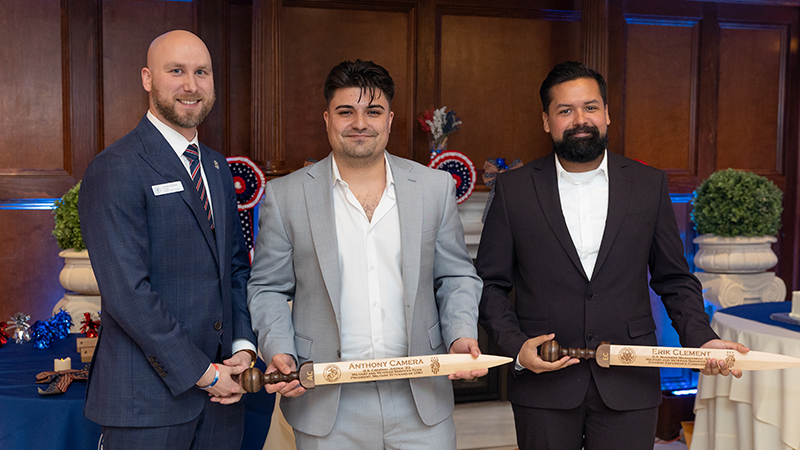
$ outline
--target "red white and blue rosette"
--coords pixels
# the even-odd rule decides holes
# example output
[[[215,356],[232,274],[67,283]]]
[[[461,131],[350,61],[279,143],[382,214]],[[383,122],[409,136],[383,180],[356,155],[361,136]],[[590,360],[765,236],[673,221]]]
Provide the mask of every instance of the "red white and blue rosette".
[[[253,257],[254,249],[254,238],[253,234],[254,226],[254,217],[253,210],[258,204],[263,195],[266,182],[265,176],[258,166],[251,160],[246,157],[236,156],[227,158],[233,178],[236,194],[240,219],[244,236],[251,262]]]
[[[474,165],[470,159],[462,153],[457,151],[447,151],[438,155],[430,161],[428,167],[450,173],[454,180],[456,185],[456,199],[459,204],[465,201],[472,193],[476,183],[477,175]]]

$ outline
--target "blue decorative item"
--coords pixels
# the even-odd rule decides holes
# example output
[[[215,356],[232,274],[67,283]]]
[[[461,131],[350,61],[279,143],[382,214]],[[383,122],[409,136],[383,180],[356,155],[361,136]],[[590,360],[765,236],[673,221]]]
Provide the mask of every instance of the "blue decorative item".
[[[73,324],[70,314],[66,310],[61,309],[54,317],[50,319],[50,323],[52,324],[55,335],[58,339],[63,339],[69,336],[70,330]]]
[[[35,348],[40,349],[45,349],[50,347],[52,343],[52,340],[56,333],[52,324],[48,322],[37,320],[31,328],[30,332]]]

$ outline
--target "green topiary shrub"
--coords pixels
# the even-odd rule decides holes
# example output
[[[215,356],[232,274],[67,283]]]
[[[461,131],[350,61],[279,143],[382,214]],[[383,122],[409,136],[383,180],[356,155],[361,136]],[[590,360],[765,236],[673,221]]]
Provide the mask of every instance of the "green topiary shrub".
[[[53,211],[55,224],[52,234],[56,237],[58,246],[63,250],[70,249],[80,251],[86,248],[82,238],[79,216],[78,215],[78,202],[80,181],[59,200],[55,201],[55,207]]]
[[[745,236],[775,236],[781,226],[780,219],[782,211],[782,192],[773,182],[762,176],[750,172],[728,169],[713,174],[698,187],[693,193],[691,218],[698,234],[713,234],[724,237]]]

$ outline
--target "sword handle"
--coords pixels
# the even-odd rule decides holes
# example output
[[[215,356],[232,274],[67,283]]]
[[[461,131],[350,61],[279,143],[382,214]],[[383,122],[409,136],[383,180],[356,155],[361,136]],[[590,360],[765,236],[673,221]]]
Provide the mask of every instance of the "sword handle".
[[[557,361],[564,356],[568,356],[571,358],[596,359],[596,351],[592,349],[563,348],[554,340],[543,342],[540,348],[540,356],[544,361],[553,362]]]
[[[288,374],[277,371],[266,374],[259,369],[254,367],[246,369],[241,375],[242,379],[242,385],[245,391],[251,393],[259,392],[265,384],[275,384],[281,382],[285,382],[289,383],[295,380],[300,380],[302,386],[308,388],[308,382],[304,383],[304,380],[300,379],[300,373],[305,373],[307,368],[311,368],[312,380],[312,385],[309,387],[313,388],[313,362],[307,361],[301,365],[299,370]]]

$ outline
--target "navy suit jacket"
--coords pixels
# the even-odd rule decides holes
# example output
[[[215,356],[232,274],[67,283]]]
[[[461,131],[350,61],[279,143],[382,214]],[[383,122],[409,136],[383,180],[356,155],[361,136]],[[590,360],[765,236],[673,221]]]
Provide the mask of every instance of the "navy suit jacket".
[[[197,192],[185,167],[165,139],[145,116],[134,130],[101,152],[88,166],[79,195],[79,208],[82,230],[102,297],[102,328],[91,369],[84,413],[89,419],[107,426],[142,427],[164,426],[188,422],[200,413],[209,395],[194,386],[214,360],[221,342],[222,360],[230,356],[232,340],[243,338],[255,343],[246,302],[246,285],[250,269],[249,260],[240,225],[232,176],[224,156],[200,144],[201,158],[213,202],[215,230],[211,230]],[[152,187],[177,182],[182,185],[183,191],[156,195]]]
[[[484,281],[479,322],[498,343],[504,355],[516,357],[526,339],[553,332],[561,347],[596,349],[602,340],[617,345],[657,345],[648,286],[648,269],[652,288],[659,295],[684,346],[698,347],[717,336],[710,327],[704,310],[700,283],[688,270],[669,192],[667,175],[663,172],[608,151],[609,203],[605,228],[591,281],[586,275],[564,219],[558,189],[554,154],[498,176],[495,196],[484,226],[477,259],[477,271]],[[585,361],[558,371],[536,374],[527,370],[517,375],[513,369],[508,386],[509,400],[513,403],[536,408],[571,409],[581,405],[592,377],[605,404],[615,410],[632,410],[653,407],[661,402],[659,370],[654,368],[600,368],[596,362]],[[515,291],[515,304],[508,299],[512,286]]]

